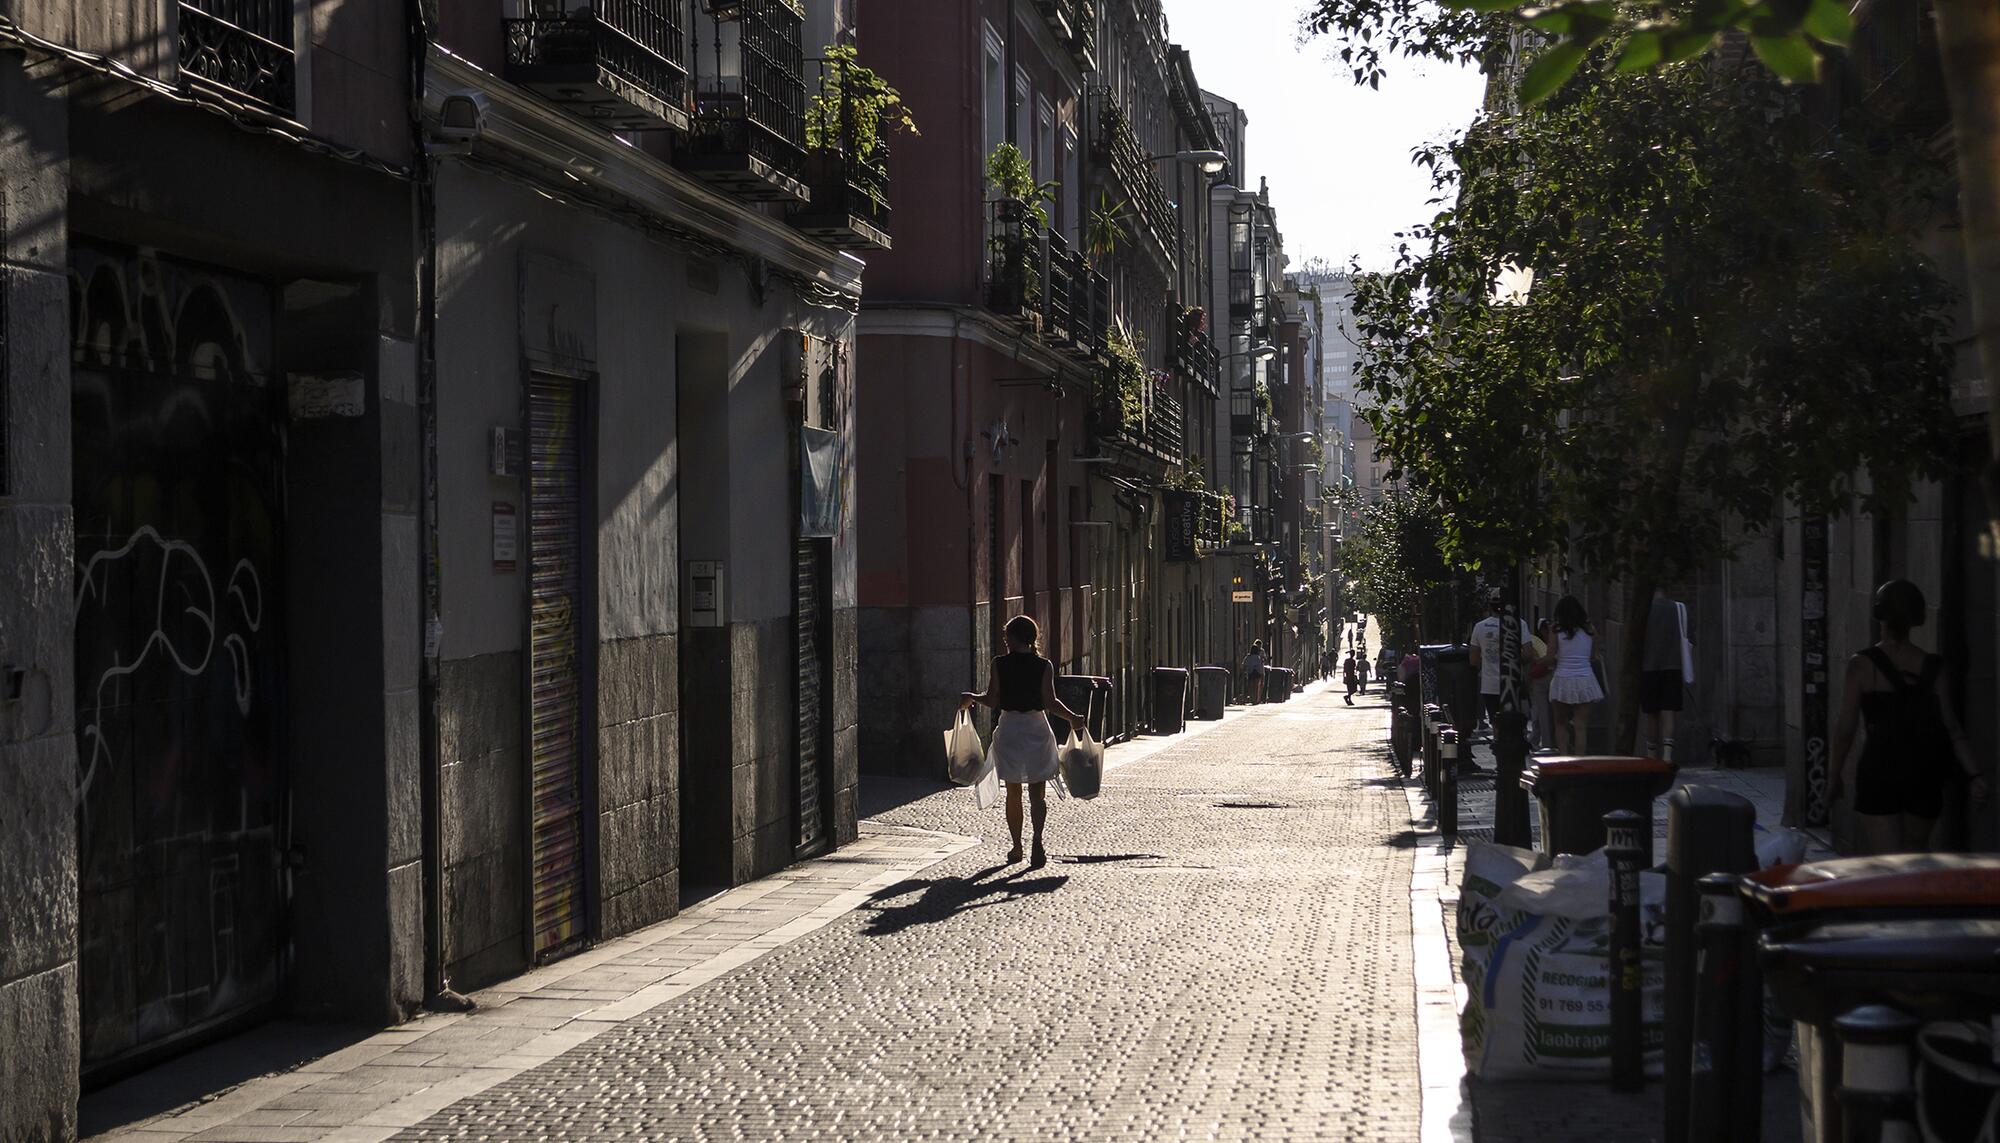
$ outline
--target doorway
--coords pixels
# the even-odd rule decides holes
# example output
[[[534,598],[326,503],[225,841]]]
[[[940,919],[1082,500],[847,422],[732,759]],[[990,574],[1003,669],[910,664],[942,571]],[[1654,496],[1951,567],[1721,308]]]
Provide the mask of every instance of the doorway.
[[[680,738],[678,862],[682,906],[729,887],[734,873],[732,679],[729,633],[730,476],[728,342],[722,333],[683,331],[676,340],[676,442],[679,549],[683,563],[679,644]]]

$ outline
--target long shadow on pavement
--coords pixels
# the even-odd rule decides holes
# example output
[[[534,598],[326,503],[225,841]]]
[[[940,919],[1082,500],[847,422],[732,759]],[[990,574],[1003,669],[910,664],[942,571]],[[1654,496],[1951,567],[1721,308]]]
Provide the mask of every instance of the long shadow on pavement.
[[[1009,867],[1004,865],[987,868],[968,878],[951,877],[909,879],[878,891],[871,900],[884,903],[917,893],[916,899],[906,904],[868,907],[876,909],[863,932],[869,936],[888,936],[917,925],[940,922],[973,909],[1055,891],[1068,882],[1068,874],[1047,874],[1031,877],[1034,870],[1025,869],[1005,877],[992,877]]]

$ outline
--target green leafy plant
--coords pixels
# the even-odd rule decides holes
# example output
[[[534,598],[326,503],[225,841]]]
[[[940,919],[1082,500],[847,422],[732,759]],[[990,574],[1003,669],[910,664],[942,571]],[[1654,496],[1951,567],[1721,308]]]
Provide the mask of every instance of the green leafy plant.
[[[1115,410],[1120,424],[1134,424],[1143,416],[1145,389],[1149,378],[1140,347],[1134,339],[1121,331],[1113,331],[1107,339],[1106,352],[1109,364],[1101,375],[1099,398],[1102,407],[1109,411]]]
[[[1047,208],[1053,201],[1059,183],[1053,181],[1039,182],[1035,180],[1030,162],[1015,144],[1007,141],[997,146],[986,160],[987,180],[1000,198],[1020,203],[1037,227],[1045,229],[1049,224]]]
[[[1114,255],[1125,235],[1128,222],[1132,216],[1128,200],[1113,200],[1107,191],[1100,189],[1086,227],[1085,246],[1091,256],[1100,260]]]
[[[861,162],[878,166],[886,157],[889,134],[900,132],[914,137],[920,134],[916,122],[898,92],[875,71],[861,64],[855,46],[840,43],[825,49],[826,78],[806,109],[806,144],[811,150],[840,150]]]

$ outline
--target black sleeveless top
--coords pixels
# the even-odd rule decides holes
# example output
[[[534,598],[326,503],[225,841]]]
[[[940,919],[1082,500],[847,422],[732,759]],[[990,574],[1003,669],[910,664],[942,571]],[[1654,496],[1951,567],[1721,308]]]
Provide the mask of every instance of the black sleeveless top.
[[[1043,702],[1043,686],[1045,673],[1052,668],[1049,660],[1030,652],[1012,652],[995,660],[999,706],[1000,711],[1028,712],[1045,710]]]

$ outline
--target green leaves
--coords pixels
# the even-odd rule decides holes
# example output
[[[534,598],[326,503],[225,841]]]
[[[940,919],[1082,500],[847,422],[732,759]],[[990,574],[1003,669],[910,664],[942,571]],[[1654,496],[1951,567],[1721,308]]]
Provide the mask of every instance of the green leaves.
[[[1555,45],[1543,53],[1527,70],[1522,79],[1520,93],[1523,102],[1532,105],[1546,98],[1568,81],[1578,68],[1586,53],[1586,48],[1574,41],[1565,41]]]
[[[1816,82],[1819,76],[1820,56],[1811,44],[1802,36],[1754,36],[1750,37],[1752,47],[1759,59],[1777,75],[1789,82]]]
[[[1845,46],[1850,43],[1853,31],[1852,20],[1845,0],[1812,0],[1802,20],[1803,31],[1815,39],[1831,45]]]

